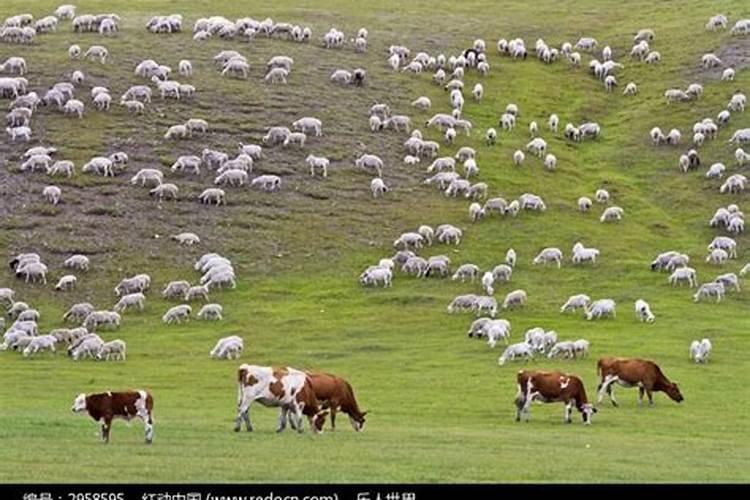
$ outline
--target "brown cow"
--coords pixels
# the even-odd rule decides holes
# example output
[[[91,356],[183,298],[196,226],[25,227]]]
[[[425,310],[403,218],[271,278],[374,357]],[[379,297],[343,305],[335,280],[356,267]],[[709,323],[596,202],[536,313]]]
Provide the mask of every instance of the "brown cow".
[[[632,358],[625,358],[605,357],[598,360],[597,371],[601,378],[598,388],[598,398],[597,403],[601,403],[606,392],[614,406],[618,406],[613,391],[613,384],[617,383],[624,387],[631,387],[638,386],[639,390],[638,403],[642,405],[644,392],[648,395],[649,405],[653,405],[652,392],[660,391],[664,392],[673,400],[679,403],[684,399],[676,382],[670,382],[656,363],[647,360]]]
[[[325,373],[311,372],[306,372],[311,383],[316,396],[319,401],[323,402],[323,406],[330,409],[331,428],[335,431],[335,418],[337,409],[340,409],[349,416],[350,423],[355,431],[362,431],[365,424],[365,416],[368,412],[361,412],[359,408],[351,385],[344,379],[335,375]]]
[[[577,376],[556,371],[520,370],[517,376],[518,387],[519,391],[515,401],[517,412],[515,421],[520,421],[522,414],[526,414],[526,421],[529,421],[531,403],[535,400],[547,403],[554,402],[561,402],[565,404],[564,415],[564,422],[571,423],[571,414],[573,405],[581,412],[583,423],[587,425],[591,423],[592,414],[598,411],[588,402],[583,382]]]
[[[136,416],[144,422],[145,432],[145,443],[152,444],[154,432],[152,411],[153,407],[153,398],[149,392],[142,390],[133,390],[124,392],[110,392],[87,395],[83,393],[79,394],[74,401],[71,410],[75,413],[87,412],[92,419],[101,423],[101,439],[108,444],[112,420],[116,418],[121,418],[129,421]]]

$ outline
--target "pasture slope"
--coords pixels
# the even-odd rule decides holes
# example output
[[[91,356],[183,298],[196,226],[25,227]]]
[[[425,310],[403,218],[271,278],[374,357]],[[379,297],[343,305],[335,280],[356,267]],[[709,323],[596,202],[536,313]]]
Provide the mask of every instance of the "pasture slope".
[[[70,294],[54,294],[51,286],[25,286],[4,269],[0,281],[42,312],[42,331],[60,326],[60,315],[71,303],[86,299],[105,309],[114,303],[113,285],[125,276],[148,271],[155,282],[144,313],[126,313],[121,330],[103,335],[128,341],[127,363],[72,362],[62,354],[26,359],[6,351],[0,359],[0,481],[333,482],[520,482],[747,481],[750,464],[746,396],[750,292],[730,293],[723,304],[694,303],[687,288],[669,288],[664,274],[651,273],[648,264],[657,253],[676,248],[689,254],[702,282],[750,261],[750,238],[738,236],[739,257],[720,269],[704,264],[705,247],[718,232],[706,224],[716,208],[735,202],[748,211],[747,194],[724,195],[699,172],[679,174],[676,160],[689,146],[654,148],[648,140],[650,127],[679,128],[687,140],[693,122],[722,110],[735,90],[750,91],[750,70],[741,69],[731,84],[700,68],[700,55],[711,50],[734,59],[748,56],[750,39],[703,31],[708,17],[722,12],[732,20],[750,16],[747,3],[736,0],[662,2],[558,1],[454,2],[377,2],[81,1],[77,13],[117,12],[123,19],[123,31],[112,39],[72,33],[68,22],[30,47],[0,44],[0,59],[19,54],[28,60],[30,88],[45,89],[77,67],[92,77],[80,92],[88,106],[90,86],[106,83],[115,98],[138,80],[131,72],[138,61],[151,57],[174,68],[181,57],[193,60],[197,95],[191,103],[156,100],[143,117],[131,118],[119,107],[107,114],[89,110],[81,121],[44,109],[33,118],[34,144],[42,137],[78,166],[101,152],[121,149],[131,154],[130,176],[139,167],[171,164],[176,156],[211,146],[235,152],[237,142],[257,142],[268,126],[286,124],[305,114],[322,118],[325,133],[307,148],[333,159],[328,180],[308,177],[302,161],[307,152],[271,151],[257,168],[285,176],[280,195],[228,189],[229,207],[203,207],[194,198],[213,178],[175,179],[183,190],[180,202],[158,204],[128,182],[129,174],[105,180],[79,174],[62,182],[64,203],[53,209],[39,201],[44,176],[24,176],[15,169],[25,146],[0,142],[0,254],[37,251],[50,266],[52,283],[63,273],[60,264],[73,251],[91,254],[93,268]],[[466,283],[396,276],[392,289],[361,289],[356,278],[363,268],[392,253],[391,243],[403,231],[451,222],[466,231],[459,248],[431,247],[426,255],[449,252],[454,263],[473,262],[486,269],[500,262],[509,246],[520,255],[511,286],[528,290],[528,307],[502,315],[512,321],[514,342],[533,325],[556,330],[562,339],[589,338],[592,357],[577,362],[534,360],[530,367],[568,370],[582,377],[592,398],[596,387],[595,360],[602,355],[641,356],[656,360],[681,387],[686,400],[679,406],[658,392],[654,408],[637,408],[636,391],[619,389],[621,408],[603,405],[590,427],[561,424],[562,405],[535,405],[531,423],[514,422],[517,364],[496,365],[501,349],[465,337],[471,316],[446,314],[445,307],[456,294],[480,291]],[[449,110],[447,93],[422,76],[393,73],[386,65],[387,45],[401,43],[416,51],[457,53],[479,36],[487,40],[491,70],[481,105],[467,99],[465,114],[474,124],[474,133],[442,151],[469,144],[479,150],[480,179],[490,185],[490,193],[511,199],[527,191],[544,196],[547,212],[469,223],[466,200],[449,199],[419,184],[425,172],[402,164],[404,134],[369,132],[366,109],[377,100],[421,123],[433,112]],[[207,355],[217,338],[232,334],[245,337],[244,362],[320,369],[346,376],[369,415],[365,432],[356,435],[342,417],[339,430],[318,435],[274,432],[277,411],[255,406],[255,433],[234,434],[236,362],[211,361]],[[206,251],[219,251],[235,260],[240,280],[237,289],[213,294],[226,310],[224,322],[164,326],[159,318],[170,305],[157,295],[166,280],[197,277],[190,264]],[[610,46],[623,64],[618,91],[607,95],[599,81],[563,62],[545,66],[534,57],[519,63],[495,54],[496,39],[522,37],[531,50],[540,36],[552,47],[589,35]],[[131,388],[149,388],[155,396],[156,443],[143,446],[141,425],[115,424],[110,446],[100,444],[95,425],[68,410],[76,393]],[[190,30],[195,19],[210,15],[266,17],[313,26],[315,43],[307,45],[275,40],[192,42]],[[544,122],[553,111],[565,122],[598,121],[602,126],[602,138],[574,145],[541,127],[558,162],[557,171],[547,173],[533,157],[521,168],[511,167],[511,153],[528,142],[528,121]],[[603,251],[597,267],[536,268],[530,262],[542,247],[559,245],[567,255],[576,240]],[[580,315],[561,315],[558,308],[570,294],[615,298],[619,305],[618,319],[587,323]],[[394,190],[382,199],[371,199],[368,175],[352,170],[361,143],[387,160],[385,179]],[[575,200],[605,186],[626,213],[620,224],[599,224],[599,206],[586,216],[576,211]],[[322,49],[318,41],[332,25],[351,35],[362,25],[371,32],[368,54]],[[722,161],[737,172],[728,138],[734,129],[750,126],[750,113],[733,113],[730,126],[700,150],[704,162]],[[249,81],[222,79],[210,58],[227,47],[239,50],[252,63]],[[663,62],[650,67],[627,58],[635,31],[652,27]],[[163,142],[165,128],[193,116],[209,119],[213,133],[191,141]],[[520,124],[490,149],[481,138],[510,101],[520,105]],[[288,86],[267,86],[261,81],[265,61],[279,53],[296,59]],[[183,13],[187,30],[172,36],[147,34],[142,27],[152,14]],[[370,81],[365,88],[340,88],[327,82],[333,68],[366,67]],[[68,61],[67,46],[105,44],[112,55],[109,64]],[[692,103],[665,105],[662,92],[695,81],[705,84],[705,95]],[[38,18],[53,11],[58,2],[3,0],[0,18],[29,10]],[[705,336],[713,340],[714,354],[707,366],[688,361],[688,343]],[[651,326],[636,322],[631,311],[634,299],[648,299],[658,319]],[[195,248],[179,248],[166,237],[181,230],[195,231],[204,241]],[[433,98],[431,113],[416,112],[408,103],[421,94]],[[640,85],[636,98],[622,97],[622,87],[631,79]],[[471,71],[465,80],[472,85],[479,78]]]

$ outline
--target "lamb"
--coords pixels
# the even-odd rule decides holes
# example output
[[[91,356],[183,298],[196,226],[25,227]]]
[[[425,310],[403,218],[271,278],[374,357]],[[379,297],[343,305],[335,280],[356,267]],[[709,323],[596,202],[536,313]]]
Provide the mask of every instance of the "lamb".
[[[31,129],[27,126],[23,126],[19,127],[6,127],[6,133],[11,137],[10,141],[13,142],[20,138],[22,140],[27,142],[31,140]]]
[[[609,316],[616,318],[616,305],[614,300],[610,299],[600,299],[593,302],[585,311],[586,320],[599,319]]]
[[[690,359],[697,363],[706,363],[710,354],[712,349],[712,345],[709,339],[705,338],[700,341],[700,342],[696,340],[691,343],[689,350]]]
[[[701,59],[701,63],[704,69],[708,69],[721,66],[722,62],[714,53],[708,53],[703,55]]]
[[[502,366],[509,360],[513,360],[517,358],[522,358],[527,361],[533,358],[533,352],[531,346],[525,342],[518,343],[508,346],[498,360],[498,364]]]
[[[722,194],[727,193],[738,193],[744,190],[747,179],[744,175],[740,174],[734,174],[729,176],[719,189]]]
[[[26,161],[22,163],[20,167],[20,171],[24,172],[29,171],[33,173],[36,170],[47,170],[50,168],[49,164],[51,160],[50,156],[46,154],[34,154],[29,157]]]
[[[145,297],[143,293],[139,292],[127,294],[122,296],[118,302],[114,305],[113,310],[118,313],[126,311],[129,308],[137,307],[141,311],[143,311],[145,306]]]
[[[215,346],[210,352],[209,354],[211,358],[222,359],[238,359],[242,352],[244,347],[244,342],[242,338],[238,336],[229,336],[219,340]]]
[[[166,312],[162,318],[162,322],[169,324],[175,322],[179,324],[183,321],[188,321],[192,310],[191,306],[183,304],[171,308]]]
[[[190,287],[189,282],[182,280],[180,281],[175,281],[169,282],[167,286],[162,291],[162,297],[169,299],[181,298],[185,296]]]
[[[549,351],[547,357],[550,359],[563,355],[566,358],[575,358],[575,346],[573,341],[562,341],[554,344]]]
[[[438,242],[445,244],[452,244],[456,245],[460,244],[460,240],[462,236],[462,231],[458,228],[446,224],[446,227],[437,229],[436,234]]]
[[[157,169],[145,168],[139,170],[130,180],[131,184],[135,185],[140,182],[141,186],[146,186],[147,184],[159,186],[162,182],[163,177],[163,173]]]
[[[434,230],[430,226],[422,225],[418,228],[417,232],[423,239],[427,244],[431,246],[433,242],[434,238]]]
[[[552,262],[556,263],[558,268],[560,268],[562,263],[563,255],[560,249],[553,247],[549,247],[543,249],[533,260],[534,265],[542,264],[546,265],[548,263]]]
[[[9,288],[0,288],[0,304],[3,304],[7,307],[11,307],[14,303],[15,291]]]
[[[365,286],[377,286],[381,281],[384,287],[391,287],[393,274],[390,268],[378,266],[371,266],[360,275],[359,279],[361,284]],[[419,274],[421,274],[421,269]]]
[[[241,186],[245,184],[248,179],[248,175],[246,171],[240,170],[227,170],[215,177],[214,184],[219,185]]]
[[[574,247],[572,261],[575,264],[581,264],[587,262],[591,262],[595,264],[600,252],[597,248],[585,248],[579,243],[577,247]]]
[[[497,131],[493,128],[488,128],[485,134],[485,144],[489,146],[496,144],[497,135]]]
[[[199,196],[199,201],[203,204],[216,204],[217,206],[222,204],[226,205],[226,196],[224,190],[217,188],[208,188],[203,191]]]
[[[681,267],[676,269],[675,269],[668,279],[669,283],[673,286],[679,283],[686,281],[688,282],[690,288],[697,286],[697,275],[695,269],[688,267]]]
[[[522,164],[525,158],[525,154],[520,150],[516,150],[513,155],[513,164],[517,166],[523,165]]]
[[[525,290],[519,289],[511,292],[506,295],[502,304],[502,309],[507,309],[525,305],[528,299]]]
[[[226,61],[221,72],[222,76],[234,76],[238,77],[240,76],[245,79],[247,79],[250,68],[248,62],[242,58],[236,57],[230,59]]]
[[[16,277],[24,277],[26,283],[39,281],[45,284],[47,283],[46,276],[47,270],[47,266],[40,262],[31,262],[21,266],[20,264],[15,271]]]
[[[76,276],[72,275],[66,275],[61,277],[55,287],[55,291],[68,291],[73,289],[77,281]]]
[[[715,296],[717,304],[723,299],[725,292],[725,288],[723,283],[719,282],[714,282],[710,283],[705,283],[700,286],[696,292],[693,297],[695,302],[697,302],[704,298],[709,298]]]
[[[635,301],[634,309],[636,318],[640,321],[645,322],[652,323],[655,321],[655,317],[651,311],[650,306],[644,299],[639,299]]]
[[[26,303],[21,301],[17,301],[10,304],[10,308],[6,312],[6,313],[10,319],[14,319],[18,317],[22,312],[29,309],[29,305]]]
[[[176,138],[185,139],[191,134],[186,125],[182,124],[178,124],[170,127],[164,135],[164,139],[169,139]]]
[[[563,313],[570,311],[575,311],[580,308],[586,310],[591,302],[591,300],[589,296],[585,294],[578,294],[576,295],[570,296],[560,309],[560,312]]]
[[[120,339],[116,339],[102,344],[96,355],[96,359],[108,361],[111,359],[126,361],[126,343]]]
[[[57,341],[55,337],[51,335],[40,335],[42,336],[33,337],[23,351],[23,356],[26,357],[41,351],[47,350],[54,354],[55,352],[55,345]]]
[[[520,196],[518,200],[520,209],[529,210],[546,211],[546,205],[541,197],[533,194],[525,193]]]
[[[83,116],[85,106],[80,100],[74,99],[69,99],[63,107],[63,110],[66,115],[77,115],[79,119],[84,117]]]
[[[739,93],[733,95],[728,104],[727,108],[731,111],[745,112],[744,111],[746,104],[746,95]],[[747,141],[747,138],[744,139]]]
[[[86,302],[84,303],[77,303],[70,307],[63,316],[63,320],[67,322],[81,322],[85,320],[88,315],[95,311],[95,307],[91,304]]]
[[[504,319],[496,319],[498,320],[490,319],[484,326],[481,332],[481,336],[486,336],[488,339],[488,344],[490,348],[494,348],[498,340],[502,338],[507,345],[509,341],[511,327],[510,322]]]
[[[599,221],[603,223],[609,221],[618,221],[622,219],[624,211],[621,207],[614,206],[606,208],[602,214]]]
[[[465,311],[473,310],[474,307],[479,298],[477,295],[471,294],[461,295],[455,297],[448,306],[447,309],[448,313],[460,312]]]

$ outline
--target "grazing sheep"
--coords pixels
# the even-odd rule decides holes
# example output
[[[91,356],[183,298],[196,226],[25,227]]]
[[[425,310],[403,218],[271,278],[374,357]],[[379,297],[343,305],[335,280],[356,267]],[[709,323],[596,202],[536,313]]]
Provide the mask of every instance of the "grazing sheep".
[[[75,361],[89,357],[93,359],[97,356],[104,342],[97,334],[91,333],[80,338],[68,347],[68,356],[72,358]]]
[[[96,329],[105,327],[118,328],[120,327],[121,317],[118,312],[104,311],[94,311],[87,315],[82,326],[84,327],[89,331],[93,331]]]
[[[546,205],[541,197],[533,194],[525,193],[520,196],[518,200],[519,208],[525,210],[546,211]],[[508,209],[510,210],[510,204]]]
[[[197,286],[191,286],[185,293],[183,301],[188,302],[193,301],[200,298],[207,302],[208,302],[209,298],[209,288],[205,285],[201,285]]]
[[[77,280],[76,276],[72,275],[66,275],[61,277],[55,287],[55,291],[68,291],[72,290],[75,286]]]
[[[140,292],[127,294],[122,296],[120,300],[114,305],[113,310],[118,313],[123,312],[132,307],[137,307],[141,311],[143,311],[145,306],[145,295]]]
[[[85,302],[87,303],[77,303],[70,307],[63,316],[63,320],[66,322],[82,322],[90,314],[94,312],[95,308],[92,304]]]
[[[694,361],[697,364],[701,364],[707,362],[710,355],[712,349],[712,345],[709,339],[705,338],[700,341],[700,342],[696,340],[691,343],[689,350],[690,359]]]
[[[523,162],[525,158],[525,154],[520,150],[516,150],[513,155],[513,164],[517,166],[520,166]]]
[[[483,274],[481,281],[482,287],[484,288],[486,295],[494,295],[494,290],[493,286],[494,282],[494,278],[493,273],[488,271]]]
[[[706,283],[701,285],[696,292],[693,297],[695,302],[699,302],[702,298],[710,298],[714,296],[716,297],[716,302],[720,302],[723,298],[725,293],[725,288],[722,282],[713,282],[711,283]]]
[[[550,153],[551,154],[547,154],[544,160],[544,167],[548,170],[553,170],[555,169],[557,164],[557,160],[556,156]]]
[[[728,254],[728,258],[737,259],[737,244],[735,240],[731,238],[723,236],[718,236],[708,245],[707,250],[712,251],[716,249],[720,249],[725,250]]]
[[[57,186],[46,186],[42,193],[43,198],[48,202],[56,206],[60,201],[62,194],[62,190]]]
[[[171,308],[166,312],[162,318],[162,322],[169,324],[175,322],[179,324],[183,321],[188,321],[192,310],[191,306],[186,304],[182,304]]]
[[[199,196],[199,201],[203,204],[216,204],[217,206],[222,204],[226,205],[226,196],[224,190],[217,188],[208,188],[203,191]]]
[[[533,358],[533,351],[531,346],[525,342],[513,344],[508,346],[498,360],[498,364],[502,366],[509,360],[514,360],[517,358],[522,358],[527,361]]]
[[[724,250],[720,248],[716,248],[710,252],[710,253],[706,258],[706,262],[717,265],[724,265],[729,257],[729,254]]]
[[[55,346],[58,340],[52,335],[40,335],[32,338],[23,351],[23,356],[26,357],[37,353],[41,351],[47,350],[54,354],[55,352]]]
[[[229,336],[219,340],[209,354],[211,358],[222,359],[238,359],[244,348],[244,342],[242,338],[238,336]]]
[[[563,313],[570,311],[575,311],[578,309],[582,309],[586,310],[591,302],[591,300],[589,296],[585,294],[579,294],[570,296],[560,309],[560,312]]]
[[[534,265],[542,264],[546,265],[548,263],[552,262],[556,263],[558,268],[560,268],[563,260],[563,255],[560,249],[553,247],[549,247],[543,249],[533,260]]]
[[[675,269],[669,277],[668,282],[673,286],[679,283],[686,282],[688,283],[690,288],[697,286],[697,274],[694,268],[687,267],[680,267]]]
[[[650,306],[646,301],[642,299],[637,299],[634,306],[636,318],[643,322],[653,323],[655,321],[655,317],[651,311]]]
[[[473,264],[461,264],[453,275],[452,278],[453,281],[460,279],[462,283],[468,278],[473,283],[475,279],[478,275],[480,271],[479,267]]]
[[[579,211],[584,212],[588,212],[591,208],[593,203],[591,199],[587,197],[580,197],[577,202],[577,204]]]
[[[525,290],[519,289],[511,292],[506,295],[503,301],[502,306],[503,309],[506,309],[518,307],[525,305],[528,299]]]
[[[479,298],[477,295],[471,294],[461,295],[455,297],[447,307],[448,313],[470,311],[474,309],[475,305]]]
[[[222,312],[223,314],[223,309],[221,305],[217,304],[205,304],[199,311],[196,318],[203,320],[211,320],[218,321],[223,319]]]
[[[617,221],[621,220],[624,214],[624,209],[616,206],[612,206],[607,208],[602,214],[600,218],[600,222]]]
[[[182,124],[178,124],[170,127],[164,135],[164,139],[170,139],[174,138],[185,139],[191,134],[186,125]]]
[[[738,292],[742,290],[740,290],[739,279],[736,274],[732,273],[726,273],[716,277],[713,282],[722,283],[727,290],[730,287],[734,288],[734,290]]]
[[[102,344],[96,356],[96,359],[101,360],[110,361],[111,359],[125,361],[126,359],[126,343],[120,339],[116,339]]]
[[[616,319],[616,305],[614,300],[610,299],[600,299],[593,302],[585,311],[586,320],[599,319],[609,316]]]

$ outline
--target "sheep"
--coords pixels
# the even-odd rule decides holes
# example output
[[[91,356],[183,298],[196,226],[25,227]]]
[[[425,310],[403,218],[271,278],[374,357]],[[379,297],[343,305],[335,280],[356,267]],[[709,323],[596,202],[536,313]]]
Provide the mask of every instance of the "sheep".
[[[492,319],[483,326],[480,336],[486,336],[488,340],[488,344],[490,348],[494,348],[497,342],[501,337],[507,346],[510,338],[510,333],[511,327],[510,322],[504,319],[498,319],[496,320]]]
[[[597,248],[587,248],[583,247],[579,242],[576,247],[574,247],[573,251],[572,262],[575,264],[581,264],[587,262],[591,262],[595,264],[600,252]]]
[[[617,86],[617,81],[615,76],[613,75],[609,75],[605,77],[604,84],[607,91],[608,92],[612,92],[615,86]]]
[[[719,29],[726,29],[728,24],[727,16],[720,14],[719,15],[715,15],[710,18],[709,19],[705,26],[706,30],[711,31],[715,31]]]
[[[722,163],[716,163],[710,166],[705,175],[706,178],[721,178],[726,168]]]
[[[84,320],[82,326],[85,327],[88,331],[92,331],[95,329],[106,327],[119,328],[121,320],[119,313],[111,311],[103,311],[94,311],[88,314]]]
[[[562,263],[563,255],[560,249],[553,247],[549,247],[543,249],[533,260],[534,265],[542,264],[546,265],[548,263],[552,262],[556,263],[558,268],[560,268]]]
[[[712,250],[706,258],[706,262],[717,265],[721,265],[725,264],[728,258],[728,253],[724,250],[720,248],[715,248],[717,249]]]
[[[3,304],[7,307],[11,307],[14,303],[15,291],[9,288],[0,288],[0,304]]]
[[[505,297],[502,304],[502,309],[508,309],[512,307],[521,306],[525,305],[528,299],[526,292],[523,290],[519,289],[508,293]]]
[[[127,349],[125,341],[118,339],[102,344],[96,355],[96,359],[108,361],[111,359],[126,361],[126,351]]]
[[[544,163],[544,167],[548,170],[553,170],[555,169],[557,164],[557,160],[556,156],[550,153],[545,156]]]
[[[575,345],[573,341],[562,341],[554,344],[550,349],[547,355],[548,358],[551,359],[562,355],[566,358],[575,358]]]
[[[450,196],[455,197],[459,194],[466,194],[471,187],[470,181],[463,179],[458,179],[458,178],[451,181],[448,186],[444,192],[445,196]]]
[[[720,66],[722,65],[722,61],[715,54],[711,53],[705,53],[701,59],[701,63],[704,69],[708,69]]]
[[[498,364],[502,366],[509,360],[513,360],[517,358],[522,358],[527,361],[533,358],[533,351],[530,345],[525,342],[513,344],[508,346],[503,353],[498,359]]]
[[[381,196],[390,190],[379,176],[375,178],[373,178],[370,184],[370,188],[373,198],[377,198],[377,197]]]
[[[722,283],[726,288],[733,287],[735,291],[739,292],[740,290],[739,280],[736,274],[732,273],[726,273],[716,277],[713,282]]]
[[[80,338],[68,347],[68,356],[72,358],[75,361],[89,357],[96,358],[104,342],[97,334],[91,333]]]
[[[383,170],[383,160],[377,156],[372,154],[364,154],[357,158],[354,163],[356,168],[367,170],[369,171],[374,170],[377,174],[378,177],[382,177]]]
[[[600,218],[600,222],[617,221],[621,220],[624,214],[624,209],[616,206],[612,206],[605,209]]]
[[[487,295],[494,295],[494,287],[493,289],[494,281],[494,277],[492,272],[488,271],[483,274],[481,279],[481,283],[484,290]]]
[[[667,100],[667,104],[680,101],[685,101],[689,100],[688,94],[680,89],[668,89],[664,95]]]
[[[450,225],[446,225],[439,227],[436,232],[437,241],[443,244],[450,244],[459,245],[461,238],[463,234],[460,229]]]
[[[475,337],[480,338],[486,335],[486,329],[492,322],[499,321],[507,321],[505,320],[494,320],[487,317],[483,317],[473,321],[467,333],[469,338]]]
[[[525,193],[520,196],[518,200],[520,209],[527,210],[546,211],[546,205],[541,197],[537,195],[528,193]],[[510,210],[510,204],[509,207]]]
[[[720,187],[720,193],[737,193],[743,191],[748,178],[741,174],[732,174]]]
[[[479,203],[473,202],[469,207],[469,215],[472,222],[477,222],[480,218],[484,217],[486,213],[482,207]]]
[[[406,249],[410,248],[419,249],[423,246],[426,240],[421,234],[412,232],[402,233],[399,238],[395,240],[393,246],[396,248]]]
[[[493,319],[496,315],[497,311],[497,303],[494,297],[490,296],[478,296],[472,306],[472,309],[479,317],[483,312],[487,312]]]
[[[22,140],[27,142],[31,140],[31,129],[27,126],[22,126],[18,127],[6,127],[6,133],[11,137],[10,141],[13,142],[20,138]]]
[[[162,320],[165,324],[170,324],[175,322],[179,324],[183,321],[188,321],[192,310],[191,306],[184,304],[180,304],[182,305],[175,306],[171,308],[163,315]]]
[[[591,303],[589,307],[585,309],[585,316],[587,320],[598,319],[609,316],[616,319],[616,305],[614,300],[610,299],[600,299]]]
[[[503,113],[500,118],[499,123],[503,130],[511,130],[515,127],[516,123],[516,119],[515,115],[508,113]]]
[[[642,322],[652,323],[655,321],[655,317],[651,311],[650,306],[645,300],[641,299],[636,299],[634,307],[635,315],[638,320]]]
[[[90,314],[96,310],[92,304],[86,302],[84,303],[77,303],[70,307],[63,315],[63,321],[70,322],[80,322],[84,320]]]
[[[351,83],[353,76],[351,72],[346,70],[340,69],[336,69],[330,76],[330,80],[334,83],[342,85],[347,85]]]
[[[17,267],[15,271],[16,277],[24,277],[26,283],[40,281],[44,284],[48,283],[46,277],[47,270],[47,266],[40,262],[30,262],[30,263]]]
[[[575,311],[580,308],[586,310],[591,302],[590,296],[583,294],[571,295],[564,304],[560,307],[560,312],[563,313],[570,311]]]
[[[710,355],[712,349],[712,345],[709,339],[705,338],[700,341],[694,340],[691,344],[689,349],[689,353],[690,359],[694,361],[696,364],[703,363],[707,362]]]
[[[132,307],[137,307],[141,311],[143,311],[145,306],[145,295],[140,292],[127,294],[122,296],[118,302],[114,305],[113,310],[118,313],[123,312]]]
[[[73,289],[77,281],[76,276],[72,275],[66,275],[61,277],[55,287],[55,291],[68,291]]]
[[[746,95],[739,93],[733,95],[728,104],[727,108],[731,111],[745,112],[744,111],[746,104]]]
[[[36,170],[48,170],[50,167],[49,163],[51,162],[50,156],[46,154],[34,154],[29,157],[20,167],[20,171],[24,172],[29,171],[33,173]]]
[[[504,282],[508,282],[511,280],[513,269],[509,264],[499,264],[493,268],[492,272],[492,276],[494,281],[499,283]]]
[[[180,281],[175,281],[169,282],[167,286],[162,290],[161,294],[163,298],[169,299],[182,298],[186,293],[190,287],[190,284],[186,281],[182,280]]]
[[[726,228],[728,232],[732,233],[736,233],[738,234],[744,232],[744,221],[743,217],[739,216],[734,216],[730,218],[729,223]]]
[[[420,110],[426,110],[430,108],[431,106],[431,101],[428,97],[422,96],[418,97],[418,98],[411,102],[411,106],[415,107]]]
[[[79,100],[75,99],[69,99],[63,107],[63,110],[66,115],[77,115],[79,119],[83,118],[83,115],[85,107],[83,103]]]
[[[408,116],[402,115],[393,115],[382,122],[382,128],[387,129],[391,128],[398,132],[403,128],[407,133],[410,132],[411,126],[411,120]]]
[[[454,281],[460,279],[462,283],[467,279],[471,280],[472,284],[479,273],[479,267],[473,264],[461,264],[453,275],[451,279]]]
[[[424,239],[422,240],[431,246],[433,242],[434,238],[434,230],[430,226],[426,225],[422,225],[418,227],[417,233]]]
[[[18,317],[22,312],[29,309],[29,305],[24,302],[18,301],[12,303],[6,313],[10,319],[14,319]]]
[[[242,338],[238,336],[229,336],[219,340],[209,354],[211,358],[222,359],[238,359],[244,348],[244,342]]]
[[[750,127],[745,129],[740,129],[735,132],[727,143],[738,143],[738,144],[750,142]]]
[[[185,139],[191,134],[186,125],[182,124],[178,124],[170,127],[164,135],[164,139],[169,139],[176,138]]]
[[[716,249],[721,249],[727,251],[729,258],[737,259],[737,244],[735,240],[731,238],[723,236],[719,236],[714,238],[714,240],[707,247],[708,251],[712,251]]]
[[[676,268],[668,278],[668,282],[673,286],[677,285],[679,283],[687,281],[690,288],[697,286],[697,275],[695,269],[685,266],[687,267],[682,267]]]
[[[710,283],[705,283],[700,286],[697,291],[693,296],[694,302],[698,302],[704,298],[709,298],[715,296],[717,304],[723,299],[725,292],[725,288],[723,282],[712,282]]]
[[[242,58],[236,57],[228,60],[226,62],[223,66],[221,73],[222,76],[231,76],[240,77],[247,79],[250,68],[248,62]]]
[[[517,166],[521,166],[525,158],[525,154],[520,150],[516,150],[513,155],[513,164]]]
[[[196,318],[203,320],[210,320],[219,321],[223,319],[222,312],[223,314],[223,309],[221,305],[213,303],[211,304],[205,304],[199,311]]]
[[[26,357],[44,350],[47,350],[54,354],[55,352],[55,345],[57,341],[55,337],[51,335],[40,335],[42,336],[33,337],[23,351],[23,356]]]

